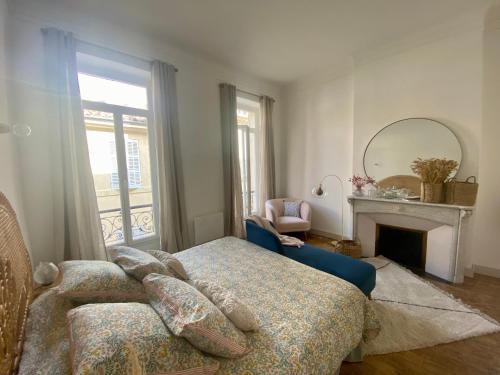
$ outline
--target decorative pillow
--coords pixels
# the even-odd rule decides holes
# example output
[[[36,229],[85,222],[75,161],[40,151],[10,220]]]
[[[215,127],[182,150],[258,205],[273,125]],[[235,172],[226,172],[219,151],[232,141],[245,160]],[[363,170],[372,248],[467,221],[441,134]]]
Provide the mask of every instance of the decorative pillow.
[[[87,304],[71,310],[67,313],[73,375],[94,374],[119,375],[126,374],[156,375],[161,374],[175,375],[188,374],[213,374],[219,369],[219,363],[212,358],[205,357],[185,340],[171,334],[155,311],[148,304],[132,303],[117,303],[113,304]]]
[[[221,312],[229,318],[235,326],[243,331],[251,331],[258,330],[259,326],[258,322],[253,313],[245,304],[235,297],[233,293],[215,283],[202,280],[195,280],[191,283],[203,294],[219,308]]]
[[[223,313],[202,294],[189,284],[175,278],[156,274],[151,274],[142,279],[151,305],[157,312],[173,334],[185,338],[195,347],[205,352],[227,358],[234,358],[242,356],[248,352],[246,339],[245,335],[234,326]]]
[[[55,287],[58,295],[80,303],[105,302],[147,302],[147,297],[141,283],[126,274],[123,269],[113,263],[105,261],[66,261],[59,264],[59,268],[62,275],[62,280],[59,285]]]
[[[302,201],[284,201],[284,216],[299,217],[300,217],[300,209]]]
[[[188,280],[189,278],[180,260],[179,261],[176,257],[169,253],[161,250],[147,250],[146,252],[155,257],[171,271],[171,276],[178,278],[182,280]]]
[[[117,264],[128,274],[140,281],[147,275],[151,273],[165,274],[169,274],[167,267],[151,254],[131,247],[123,246],[117,246],[107,250],[112,262]]]
[[[67,321],[66,316],[68,311],[75,307],[75,304],[70,300],[57,296],[53,289],[49,289],[34,300],[29,307],[29,313],[26,325],[25,338],[19,367],[18,374],[37,374],[66,375],[71,374],[71,368],[69,350],[69,341],[67,333]]]

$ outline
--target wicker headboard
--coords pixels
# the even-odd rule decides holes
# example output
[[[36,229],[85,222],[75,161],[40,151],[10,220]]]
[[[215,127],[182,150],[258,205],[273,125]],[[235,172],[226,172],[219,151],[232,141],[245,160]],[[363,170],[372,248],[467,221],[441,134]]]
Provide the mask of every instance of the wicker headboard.
[[[29,306],[31,302],[33,290],[32,277],[32,268],[28,252],[25,246],[18,222],[15,213],[6,197],[0,191],[0,375],[8,375],[16,373],[22,351],[25,325]]]

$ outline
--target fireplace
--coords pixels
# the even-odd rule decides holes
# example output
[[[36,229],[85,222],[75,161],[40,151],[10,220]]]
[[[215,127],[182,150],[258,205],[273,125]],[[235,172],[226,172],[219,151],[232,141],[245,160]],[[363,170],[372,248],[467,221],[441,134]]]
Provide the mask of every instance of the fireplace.
[[[385,246],[399,236],[397,240],[400,244],[396,247],[399,251],[411,249],[412,257],[408,267],[424,268],[425,272],[451,282],[462,283],[464,278],[465,262],[465,246],[468,242],[469,218],[473,212],[472,208],[452,205],[425,203],[420,202],[364,197],[348,197],[352,207],[353,229],[353,237],[361,242],[363,257],[371,257],[383,253],[388,257],[405,264],[408,259],[399,259],[400,254],[394,254],[395,246]],[[382,240],[380,234],[382,226],[392,227],[404,232],[409,230],[413,232],[413,236],[409,233],[386,233],[382,228]],[[416,241],[407,239],[416,235]]]
[[[389,225],[376,224],[375,250],[375,254],[384,256],[416,272],[421,273],[425,272],[427,240],[427,231],[406,228]]]

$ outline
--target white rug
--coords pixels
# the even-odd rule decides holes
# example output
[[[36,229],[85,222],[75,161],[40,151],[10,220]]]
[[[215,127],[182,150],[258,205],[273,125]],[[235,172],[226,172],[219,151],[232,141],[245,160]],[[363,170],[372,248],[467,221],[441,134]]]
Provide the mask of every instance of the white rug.
[[[375,309],[381,324],[381,332],[375,339],[363,346],[363,350],[366,355],[377,354],[383,354],[417,349],[460,340],[467,338],[496,332],[500,332],[500,326],[498,322],[465,304],[404,268],[383,257],[363,259],[377,268],[377,282],[376,287],[372,293],[372,305]]]

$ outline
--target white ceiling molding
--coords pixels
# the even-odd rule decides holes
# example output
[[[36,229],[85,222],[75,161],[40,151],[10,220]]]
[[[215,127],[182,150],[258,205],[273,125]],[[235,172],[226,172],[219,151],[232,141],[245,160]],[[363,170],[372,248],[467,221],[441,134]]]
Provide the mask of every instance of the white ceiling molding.
[[[358,51],[353,54],[353,62],[355,67],[359,67],[372,61],[396,54],[405,50],[413,48],[461,34],[474,31],[480,32],[484,30],[487,7],[463,14],[459,17],[448,21],[393,40],[393,41],[367,49]],[[500,13],[497,21],[500,23]]]

